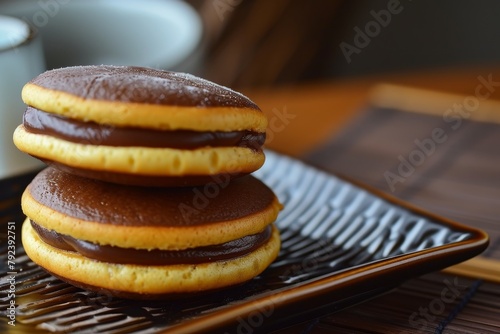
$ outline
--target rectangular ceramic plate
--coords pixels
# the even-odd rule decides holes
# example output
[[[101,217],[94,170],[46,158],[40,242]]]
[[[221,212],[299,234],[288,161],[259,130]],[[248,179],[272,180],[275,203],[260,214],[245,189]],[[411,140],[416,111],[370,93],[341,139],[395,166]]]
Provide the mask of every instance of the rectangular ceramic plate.
[[[276,223],[282,234],[282,250],[277,260],[261,275],[243,285],[216,292],[174,300],[152,301],[129,301],[91,293],[73,287],[49,275],[28,259],[21,248],[17,249],[16,288],[16,329],[35,333],[37,329],[56,332],[87,333],[126,333],[133,332],[150,333],[174,331],[187,332],[214,330],[221,332],[248,332],[275,329],[315,316],[342,309],[393,288],[407,279],[457,263],[472,257],[484,250],[488,242],[488,236],[481,231],[434,216],[311,167],[291,158],[268,151],[265,166],[255,174],[271,187],[285,206]],[[0,305],[3,329],[8,329],[6,311],[9,300],[7,296],[10,284],[2,273]],[[2,242],[1,259],[4,266],[7,262],[6,243]]]

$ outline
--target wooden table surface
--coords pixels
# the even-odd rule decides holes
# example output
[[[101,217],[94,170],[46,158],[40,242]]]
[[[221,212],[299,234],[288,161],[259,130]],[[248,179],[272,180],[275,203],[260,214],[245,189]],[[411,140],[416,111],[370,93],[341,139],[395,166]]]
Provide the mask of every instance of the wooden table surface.
[[[492,85],[500,85],[500,68],[476,68],[472,69],[445,69],[382,75],[367,77],[334,80],[326,82],[310,83],[284,87],[242,91],[249,97],[267,114],[270,120],[274,118],[285,118],[287,122],[275,122],[277,129],[266,145],[272,149],[292,156],[299,157],[318,146],[355,119],[359,112],[371,98],[372,89],[378,84],[385,83],[419,88],[432,91],[440,91],[463,95],[473,95],[479,82],[478,77],[487,78],[491,76]],[[500,100],[500,89],[494,89],[489,99],[494,100]]]

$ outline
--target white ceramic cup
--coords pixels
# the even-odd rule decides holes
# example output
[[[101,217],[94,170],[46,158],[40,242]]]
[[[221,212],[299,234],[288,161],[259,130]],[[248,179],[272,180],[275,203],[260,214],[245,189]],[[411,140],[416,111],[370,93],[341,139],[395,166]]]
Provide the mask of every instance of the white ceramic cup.
[[[1,0],[0,5],[0,14],[7,14],[23,19],[36,29],[43,41],[47,69],[77,65],[133,65],[183,71],[196,72],[196,63],[192,60],[198,53],[203,31],[201,19],[196,11],[187,2],[176,0],[101,0],[97,1],[79,0]]]
[[[21,90],[25,83],[44,71],[45,67],[42,46],[40,39],[36,37],[28,24],[21,20],[8,16],[0,15],[0,179],[23,174],[41,167],[41,162],[19,151],[13,143],[12,136],[15,129],[22,121],[22,116],[26,107],[21,99]]]

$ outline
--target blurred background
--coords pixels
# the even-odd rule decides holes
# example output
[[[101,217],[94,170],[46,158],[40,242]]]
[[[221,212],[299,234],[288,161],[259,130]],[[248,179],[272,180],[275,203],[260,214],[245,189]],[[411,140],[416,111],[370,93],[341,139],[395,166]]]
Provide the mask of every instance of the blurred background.
[[[192,1],[192,5],[199,11],[207,27],[205,31],[208,42],[204,75],[216,81],[233,86],[250,86],[273,85],[309,80],[325,79],[444,67],[456,67],[498,64],[500,57],[500,23],[498,19],[500,12],[500,2],[489,0],[475,1],[453,0],[431,1],[363,1],[303,1],[289,0],[267,1],[263,0],[249,1]],[[340,46],[343,42],[355,47],[356,27],[364,32],[367,25],[371,31],[372,36],[367,43],[358,43],[359,54],[349,48],[351,54],[349,63]],[[397,8],[391,16],[388,24],[376,26],[368,24],[375,20],[373,12],[387,11],[390,5]],[[217,3],[227,5],[218,8]]]
[[[334,0],[328,1],[266,0],[189,0],[185,2],[164,0],[129,1],[29,0],[0,0],[0,14],[12,14],[29,22],[44,40],[48,68],[88,62],[137,64],[191,72],[234,88],[292,84],[299,82],[427,69],[471,66],[497,63],[500,58],[500,46],[497,41],[500,34],[500,2],[492,0],[470,1],[460,0],[422,1],[362,0],[356,1]],[[91,52],[93,58],[84,56]]]
[[[198,1],[190,0],[191,4],[197,9],[206,24],[207,54],[202,67],[204,75],[216,81],[233,86],[253,86],[272,85],[314,80],[377,74],[424,69],[459,67],[497,63],[500,59],[500,46],[498,42],[500,35],[500,2],[491,0],[471,1],[457,0],[389,1],[385,0],[333,1],[314,0],[310,1],[285,0],[271,1],[260,0],[252,1]],[[375,16],[383,17],[381,11],[388,12],[388,6],[393,6],[396,13],[377,26],[369,23],[376,21]],[[366,43],[358,38],[358,48],[355,42],[357,28],[364,32],[367,25],[371,36]],[[350,62],[346,57],[341,45],[348,51]],[[216,3],[228,4],[218,9]]]

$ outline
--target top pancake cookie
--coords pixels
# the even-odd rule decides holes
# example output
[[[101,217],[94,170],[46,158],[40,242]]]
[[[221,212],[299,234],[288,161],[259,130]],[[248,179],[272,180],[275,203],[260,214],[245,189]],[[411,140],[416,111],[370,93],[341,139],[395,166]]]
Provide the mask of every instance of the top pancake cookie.
[[[230,89],[191,75],[139,67],[102,65],[71,67],[52,70],[40,74],[24,86],[21,97],[28,106],[21,125],[14,132],[13,141],[20,150],[38,158],[59,169],[82,176],[116,183],[146,186],[186,186],[206,184],[219,175],[229,175],[234,178],[253,172],[262,166],[265,158],[262,149],[265,140],[266,116],[253,102],[241,94]]]
[[[230,89],[188,74],[171,72],[140,67],[102,65],[70,67],[52,70],[41,74],[25,85],[22,92],[22,99],[28,105],[46,112],[62,115],[74,119],[118,126],[128,126],[150,128],[162,130],[173,130],[182,129],[200,131],[235,131],[248,130],[265,133],[267,118],[253,102],[241,94]]]

